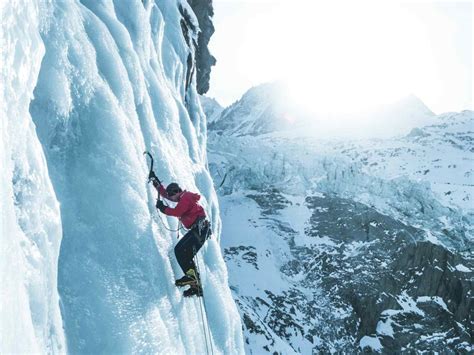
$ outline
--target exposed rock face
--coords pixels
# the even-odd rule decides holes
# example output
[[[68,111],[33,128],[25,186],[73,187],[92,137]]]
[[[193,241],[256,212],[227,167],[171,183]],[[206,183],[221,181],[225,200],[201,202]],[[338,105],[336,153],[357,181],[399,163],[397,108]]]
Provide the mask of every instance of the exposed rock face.
[[[264,191],[249,194],[245,197],[257,203],[259,213],[251,223],[263,223],[274,232],[271,237],[288,246],[288,252],[283,252],[284,258],[277,257],[268,245],[266,250],[244,245],[225,248],[225,257],[229,264],[234,264],[244,272],[245,268],[253,268],[253,280],[259,280],[252,297],[241,282],[233,287],[247,332],[267,339],[263,349],[273,352],[281,349],[276,342],[277,338],[285,340],[296,353],[320,352],[325,353],[333,352],[354,353],[361,351],[372,352],[373,348],[362,346],[361,339],[373,339],[380,343],[384,350],[391,353],[422,350],[448,353],[467,352],[472,341],[473,306],[472,301],[473,283],[472,262],[439,246],[423,240],[423,231],[380,213],[366,205],[334,196],[308,196],[303,203],[311,213],[302,236],[297,227],[282,217],[287,209],[296,207],[278,189],[270,188]],[[286,281],[285,285],[265,287],[264,278],[274,279],[275,275],[269,274],[265,266],[273,260],[277,264],[281,262],[280,271]],[[257,232],[253,238],[261,239]]]
[[[190,86],[195,73],[195,58],[198,46],[197,42],[198,32],[198,25],[194,16],[188,12],[188,10],[180,4],[179,4],[178,8],[181,15],[180,24],[183,36],[187,45],[189,49],[188,55],[186,61],[186,65],[185,90],[187,92]]]
[[[208,47],[209,41],[215,30],[212,22],[212,18],[214,14],[212,3],[212,0],[188,0],[188,2],[192,8],[198,20],[200,29],[196,51],[196,58],[195,58],[197,70],[197,90],[200,95],[204,94],[209,90],[209,86],[211,67],[216,64],[216,59],[211,54]]]
[[[311,197],[306,199],[309,208],[314,211],[307,231],[310,236],[315,237],[326,235],[337,244],[336,252],[332,252],[323,257],[319,251],[300,249],[295,254],[313,254],[316,260],[322,259],[322,283],[329,294],[351,306],[358,322],[357,336],[360,340],[365,335],[377,334],[385,348],[392,350],[412,349],[441,350],[449,344],[452,350],[458,350],[458,346],[464,341],[468,342],[470,335],[462,331],[457,322],[469,330],[472,320],[472,298],[470,294],[474,288],[474,284],[467,273],[459,272],[454,266],[461,264],[468,265],[468,261],[452,253],[440,245],[420,241],[423,232],[413,227],[407,226],[364,205],[335,197]],[[433,343],[431,339],[423,339],[423,334],[446,332],[457,339],[450,342],[445,338]],[[344,252],[350,249],[352,243],[364,243],[357,254],[348,257]],[[382,323],[389,323],[393,324],[391,332],[383,331]],[[335,295],[331,292],[336,284],[339,290]],[[415,323],[422,325],[415,327]]]

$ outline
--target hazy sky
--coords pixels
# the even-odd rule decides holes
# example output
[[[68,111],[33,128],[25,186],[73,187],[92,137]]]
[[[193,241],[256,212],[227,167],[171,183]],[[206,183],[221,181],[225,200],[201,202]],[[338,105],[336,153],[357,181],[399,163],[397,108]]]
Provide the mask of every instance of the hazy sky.
[[[412,93],[420,98],[436,113],[473,108],[472,73],[472,25],[473,9],[471,1],[451,2],[348,1],[292,0],[214,0],[214,24],[217,29],[210,42],[211,51],[218,60],[211,74],[211,89],[207,95],[216,98],[222,105],[227,105],[239,99],[244,92],[251,87],[267,81],[283,80],[289,83],[292,97],[304,105],[352,108],[358,109],[381,103],[392,102],[398,98]]]

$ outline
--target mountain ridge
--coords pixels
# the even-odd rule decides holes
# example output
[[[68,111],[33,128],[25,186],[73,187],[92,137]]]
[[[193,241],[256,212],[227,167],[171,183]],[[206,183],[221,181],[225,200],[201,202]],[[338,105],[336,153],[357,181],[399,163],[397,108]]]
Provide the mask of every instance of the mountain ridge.
[[[291,101],[288,87],[280,82],[262,84],[251,88],[237,101],[224,109],[219,118],[214,118],[208,126],[209,130],[223,134],[239,136],[265,134],[280,131],[295,130],[295,135],[306,135],[347,138],[356,135],[362,138],[375,137],[385,137],[406,134],[408,130],[422,124],[433,123],[434,114],[419,98],[412,94],[407,95],[392,103],[358,112],[342,114],[332,113],[325,114],[309,112]],[[317,109],[317,101],[313,104]]]
[[[293,131],[277,130],[263,134],[227,135],[233,130],[210,130],[208,147],[210,170],[216,183],[227,177],[218,191],[222,211],[224,240],[222,246],[229,269],[229,282],[243,320],[247,352],[257,354],[263,351],[293,353],[328,352],[360,353],[431,351],[454,353],[472,351],[472,305],[474,265],[472,247],[474,239],[473,178],[474,111],[438,114],[430,124],[414,127],[397,137],[364,139],[324,139]]]

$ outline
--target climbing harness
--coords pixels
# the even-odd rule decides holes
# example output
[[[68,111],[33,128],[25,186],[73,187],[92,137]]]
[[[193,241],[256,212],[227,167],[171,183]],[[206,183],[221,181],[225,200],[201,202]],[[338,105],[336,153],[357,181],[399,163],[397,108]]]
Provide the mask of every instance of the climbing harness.
[[[201,297],[199,297],[199,305],[201,318],[202,322],[207,354],[214,354],[213,347],[209,325],[209,322],[207,314],[207,310],[204,296],[204,292],[201,281],[201,271],[199,266],[199,262],[195,247],[193,245],[193,251],[195,256],[194,260],[199,277],[197,279],[197,285],[201,292]],[[211,351],[209,353],[209,347]],[[204,321],[205,318],[205,323]]]
[[[200,240],[205,241],[209,238],[212,233],[210,222],[205,218],[203,217],[199,217],[188,230],[189,231],[193,229],[197,229],[198,234]],[[206,228],[207,230],[204,237],[203,239],[203,232]]]
[[[209,221],[206,219],[204,218],[199,220],[197,225],[200,236],[202,235],[204,230],[207,229],[206,234],[204,237],[204,241],[208,239],[211,233],[211,230]]]

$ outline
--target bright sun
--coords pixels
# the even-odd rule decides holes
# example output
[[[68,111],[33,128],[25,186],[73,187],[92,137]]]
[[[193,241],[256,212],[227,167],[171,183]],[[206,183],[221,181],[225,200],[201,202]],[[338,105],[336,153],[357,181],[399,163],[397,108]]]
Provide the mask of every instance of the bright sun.
[[[416,90],[412,77],[418,76],[418,81],[423,73],[414,73],[413,70],[431,62],[425,58],[430,53],[429,48],[425,48],[427,41],[423,39],[423,31],[412,16],[399,5],[385,2],[339,2],[299,1],[300,7],[283,3],[272,8],[271,16],[264,17],[257,25],[268,33],[264,46],[280,49],[272,62],[266,65],[268,69],[279,74],[274,78],[283,80],[289,85],[291,100],[312,111],[319,113],[345,113],[363,110],[377,105],[392,102],[409,93],[407,89]],[[255,48],[256,53],[262,49]]]

